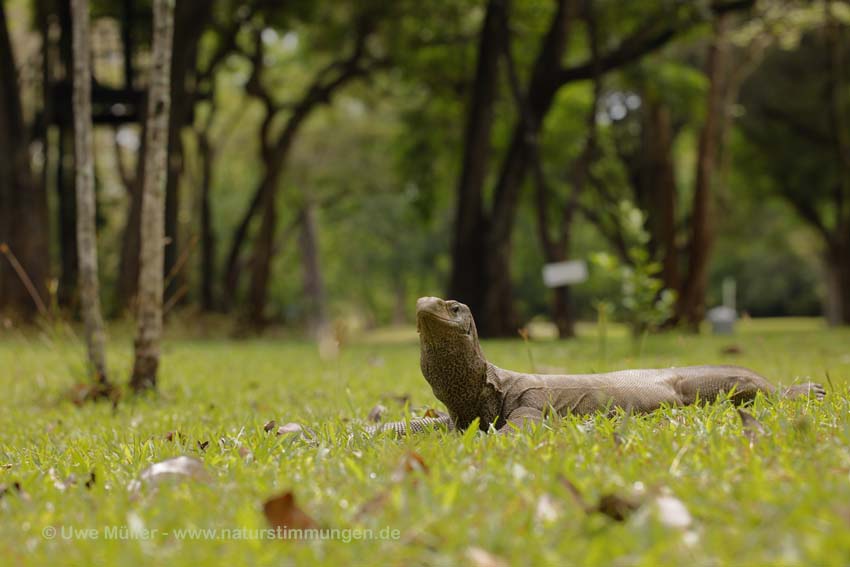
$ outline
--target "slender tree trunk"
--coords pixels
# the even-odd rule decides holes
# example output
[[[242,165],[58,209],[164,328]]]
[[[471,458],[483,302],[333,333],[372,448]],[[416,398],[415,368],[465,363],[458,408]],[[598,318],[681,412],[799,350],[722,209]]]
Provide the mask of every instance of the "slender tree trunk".
[[[827,321],[830,325],[850,325],[850,233],[840,241],[836,238],[829,244],[826,259],[826,266],[828,295],[825,309]]]
[[[320,337],[328,327],[328,316],[327,299],[321,267],[316,216],[316,203],[309,202],[304,205],[299,226],[299,246],[301,254],[303,269],[303,281],[304,295],[307,301],[308,313],[307,323],[308,331],[313,337]]]
[[[250,320],[255,329],[261,329],[266,323],[266,310],[268,286],[271,270],[271,262],[273,255],[274,236],[277,224],[276,197],[276,191],[269,189],[264,192],[261,223],[254,248],[252,259],[252,274],[250,296]]]
[[[641,193],[645,198],[638,201],[641,207],[647,214],[646,222],[651,236],[650,249],[653,255],[661,263],[662,269],[661,276],[665,289],[678,290],[680,285],[679,278],[679,261],[676,243],[676,174],[673,161],[673,128],[670,122],[670,110],[648,92],[644,96],[642,147],[640,151],[639,166],[640,171],[633,175],[633,184],[641,186],[641,191],[635,190],[636,194]]]
[[[834,12],[834,0],[826,0],[825,7],[827,23],[827,38],[829,49],[829,59],[830,77],[828,82],[830,101],[830,121],[833,131],[833,142],[839,178],[834,193],[834,204],[836,220],[832,247],[835,258],[841,325],[850,325],[850,130],[850,117],[847,62],[845,58],[846,46],[847,26],[840,23]]]
[[[147,145],[142,203],[141,228],[141,248],[137,328],[134,368],[130,384],[134,391],[155,389],[160,355],[163,315],[164,209],[164,197],[167,172],[168,120],[170,109],[170,71],[173,30],[173,0],[153,0],[152,62],[149,87],[146,137]]]
[[[704,317],[710,256],[714,237],[713,219],[714,181],[722,139],[721,124],[724,120],[725,80],[727,67],[728,49],[726,35],[727,15],[717,14],[714,23],[714,33],[708,55],[707,70],[709,85],[706,115],[699,142],[697,164],[687,278],[679,295],[676,318],[685,323],[693,330],[697,330]]]
[[[75,179],[75,143],[72,130],[65,123],[60,123],[58,130],[58,162],[56,179],[58,227],[59,232],[60,272],[58,294],[59,304],[64,307],[69,307],[73,305],[77,293],[78,275],[77,211]]]
[[[36,312],[36,304],[42,303],[46,297],[46,282],[49,276],[49,242],[46,194],[43,187],[34,181],[30,165],[29,138],[23,119],[17,72],[8,31],[4,6],[0,1],[0,246],[4,246],[3,250],[14,254],[27,278],[32,282],[32,289],[28,290],[17,273],[6,260],[0,260],[0,309],[9,308],[28,318],[32,318]]]
[[[214,150],[210,142],[208,132],[205,130],[198,135],[199,155],[202,164],[200,206],[201,236],[201,304],[204,311],[210,312],[216,309],[214,289],[216,240],[213,228],[211,202]]]
[[[189,127],[192,116],[195,98],[197,57],[199,41],[212,13],[206,2],[182,1],[175,4],[175,28],[170,77],[170,87],[171,107],[168,130],[168,145],[169,149],[166,191],[165,227],[167,242],[165,253],[164,273],[171,276],[164,296],[169,297],[183,286],[184,275],[180,273],[172,274],[180,254],[179,225],[180,193],[180,180],[184,166],[182,134],[184,128]]]
[[[96,383],[102,387],[109,387],[105,350],[105,334],[100,302],[96,232],[96,205],[93,162],[91,93],[89,5],[88,0],[72,0],[73,20],[73,45],[74,57],[73,94],[76,162],[77,232],[79,267],[79,285],[90,367]]]
[[[57,101],[58,131],[58,159],[56,183],[60,262],[58,297],[59,305],[70,308],[75,302],[77,293],[78,277],[77,213],[76,208],[75,165],[74,106],[71,100],[61,96]],[[61,33],[59,41],[59,54],[65,74],[65,79],[70,82],[74,74],[74,66],[72,48],[72,26],[71,3],[63,1],[58,4],[58,17]]]

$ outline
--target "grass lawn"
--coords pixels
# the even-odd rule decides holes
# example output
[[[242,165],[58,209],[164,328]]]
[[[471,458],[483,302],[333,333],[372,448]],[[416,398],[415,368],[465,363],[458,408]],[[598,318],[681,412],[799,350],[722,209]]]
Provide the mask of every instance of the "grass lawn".
[[[708,565],[849,565],[850,557],[850,332],[827,330],[816,320],[745,321],[734,338],[669,335],[647,338],[638,355],[626,335],[613,328],[603,353],[594,328],[587,325],[577,341],[485,342],[484,351],[495,364],[517,370],[579,372],[703,363],[742,364],[784,384],[805,377],[824,382],[829,392],[825,402],[759,399],[747,410],[759,420],[765,432],[747,438],[735,408],[728,403],[662,410],[650,416],[573,418],[550,422],[533,432],[507,436],[436,432],[404,439],[364,437],[356,432],[376,403],[387,407],[385,419],[401,419],[406,411],[398,398],[408,397],[414,414],[429,406],[442,409],[419,372],[415,333],[384,334],[343,346],[338,358],[322,359],[313,344],[279,340],[200,340],[176,333],[165,344],[159,397],[74,407],[66,392],[81,376],[83,361],[79,344],[12,332],[0,336],[0,485],[0,565],[235,564],[439,564]],[[335,540],[271,541],[253,537],[267,527],[262,502],[291,489],[298,505],[323,528],[338,528]],[[134,492],[127,488],[149,464],[182,454],[201,459],[210,479],[172,482]],[[642,504],[623,523],[583,509],[563,483],[569,478],[591,507],[608,493]],[[129,338],[113,337],[110,364],[123,384],[130,365]],[[263,431],[267,421],[300,423],[315,430],[315,438]],[[358,541],[359,529],[371,530],[376,539]],[[185,532],[194,529],[232,530],[226,538],[219,532]],[[427,467],[410,466],[417,454]],[[722,354],[733,343],[741,353]]]

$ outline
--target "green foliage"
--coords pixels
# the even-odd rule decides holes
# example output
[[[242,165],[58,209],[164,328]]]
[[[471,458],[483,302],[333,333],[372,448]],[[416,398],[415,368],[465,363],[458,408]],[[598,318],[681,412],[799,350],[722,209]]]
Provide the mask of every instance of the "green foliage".
[[[659,276],[662,269],[660,264],[651,258],[647,248],[650,236],[644,226],[645,220],[644,213],[627,200],[620,202],[619,211],[620,223],[627,243],[628,262],[623,262],[611,254],[602,252],[592,255],[593,263],[600,269],[618,278],[620,283],[620,295],[616,304],[621,319],[629,325],[634,337],[639,337],[645,332],[654,330],[661,324],[669,319],[672,314],[675,301],[675,291],[663,288],[663,283]]]

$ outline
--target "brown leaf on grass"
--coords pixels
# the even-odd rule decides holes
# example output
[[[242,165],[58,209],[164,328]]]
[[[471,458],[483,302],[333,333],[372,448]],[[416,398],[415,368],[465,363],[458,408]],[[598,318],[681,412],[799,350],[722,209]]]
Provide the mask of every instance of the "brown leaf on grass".
[[[424,412],[423,417],[430,418],[437,418],[441,417],[441,413],[435,409],[433,408],[429,408]]]
[[[747,412],[741,409],[737,409],[738,413],[742,422],[744,436],[748,441],[751,448],[754,445],[758,438],[766,432],[762,424],[753,416]]]
[[[475,547],[471,547],[467,549],[465,554],[468,561],[475,567],[508,567],[508,562],[503,558],[493,554],[481,548]]]
[[[277,425],[275,420],[270,420],[264,424],[263,428],[265,432],[269,432],[276,429]]]
[[[581,509],[583,509],[587,514],[597,512],[602,514],[617,521],[624,521],[638,508],[640,504],[634,500],[617,495],[612,493],[601,496],[597,504],[590,504],[581,493],[574,483],[565,477],[560,476],[560,482],[568,491]]]
[[[174,442],[176,441],[180,443],[185,443],[185,436],[182,432],[176,431],[169,431],[165,436],[165,440],[170,442]]]
[[[405,455],[402,460],[396,468],[391,478],[395,482],[399,482],[411,474],[418,471],[426,475],[429,473],[429,467],[421,455],[413,451],[408,451]]]
[[[249,460],[253,459],[253,455],[252,451],[243,445],[240,445],[238,449],[238,454],[244,459]]]
[[[307,529],[318,528],[317,522],[296,504],[293,492],[289,491],[264,501],[263,510],[268,523],[274,528],[279,529]]]
[[[375,514],[384,508],[390,497],[390,490],[383,490],[360,506],[354,517],[359,520],[366,516]]]
[[[736,344],[732,344],[726,346],[721,349],[721,354],[726,355],[737,355],[742,354],[743,350],[742,347]]]
[[[104,401],[110,401],[115,407],[122,396],[120,390],[111,384],[97,383],[77,383],[72,386],[68,392],[67,395],[71,402],[78,406],[91,402]]]
[[[88,478],[85,482],[85,487],[90,490],[95,484],[96,482],[96,476],[94,471],[91,471]]]
[[[388,411],[386,407],[380,404],[378,404],[371,409],[367,417],[367,420],[373,423],[377,423],[381,421],[385,412]]]
[[[183,481],[188,480],[203,482],[210,482],[211,478],[201,461],[195,458],[186,456],[180,456],[152,464],[141,472],[138,479],[133,480],[128,487],[131,492],[139,492],[143,485],[156,486],[167,480]]]
[[[20,482],[16,481],[10,485],[4,484],[0,484],[0,500],[7,495],[15,494],[20,498],[24,500],[29,500],[30,498],[27,492],[24,491]]]
[[[205,452],[206,448],[208,447],[210,442],[207,439],[207,441],[200,442],[202,441],[197,441],[197,445],[199,449],[201,452]]]
[[[596,511],[605,515],[617,521],[624,521],[639,507],[639,503],[615,494],[605,494],[600,499],[596,507]]]
[[[8,470],[12,468],[13,468],[14,465],[11,463],[7,463],[0,466],[0,469],[4,470]]]

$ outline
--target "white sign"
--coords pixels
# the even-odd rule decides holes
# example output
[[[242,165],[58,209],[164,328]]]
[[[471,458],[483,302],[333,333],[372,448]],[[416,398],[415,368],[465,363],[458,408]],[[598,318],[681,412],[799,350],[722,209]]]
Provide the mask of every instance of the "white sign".
[[[588,277],[587,263],[583,260],[575,260],[571,261],[545,264],[543,268],[543,280],[545,285],[550,288],[579,283],[586,281]]]

